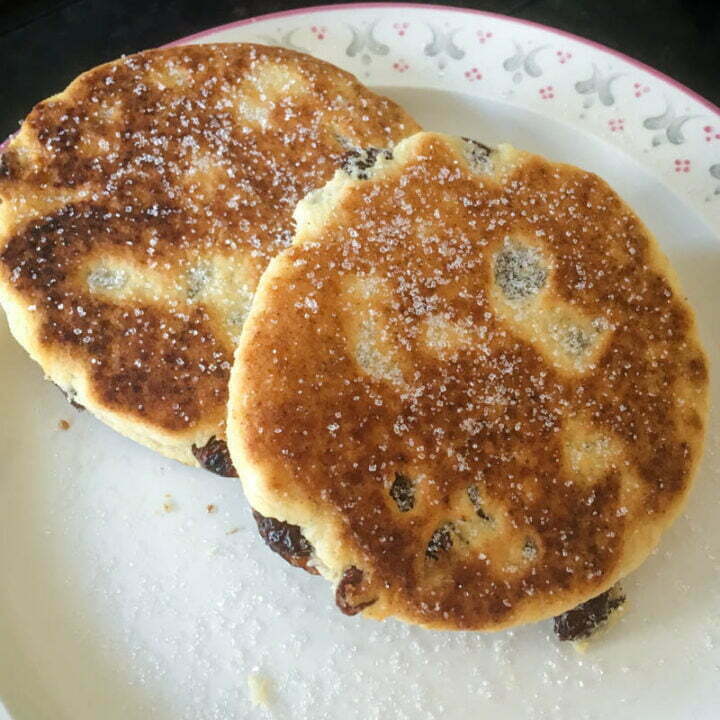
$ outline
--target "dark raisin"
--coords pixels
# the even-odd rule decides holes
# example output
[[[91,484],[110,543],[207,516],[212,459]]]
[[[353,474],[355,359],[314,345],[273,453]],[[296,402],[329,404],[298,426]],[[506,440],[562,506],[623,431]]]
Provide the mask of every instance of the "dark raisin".
[[[464,137],[462,139],[466,142],[467,156],[472,169],[476,172],[481,172],[486,173],[490,168],[489,154],[493,151],[490,147],[478,141]]]
[[[492,519],[490,515],[486,513],[483,506],[479,491],[476,485],[470,485],[467,489],[468,496],[478,517],[486,521],[491,521]]]
[[[400,512],[409,512],[414,506],[414,487],[412,481],[404,475],[396,472],[395,479],[390,488],[390,495],[397,505]]]
[[[344,614],[352,616],[357,614],[367,607],[376,602],[377,598],[367,601],[355,602],[347,597],[360,588],[363,578],[363,571],[353,565],[344,572],[336,589],[335,598],[337,606]]]
[[[527,560],[533,560],[537,555],[538,550],[536,544],[533,540],[528,538],[525,541],[523,545],[522,552],[523,557]]]
[[[560,641],[572,641],[589,637],[601,626],[607,621],[611,614],[623,605],[626,597],[618,585],[607,591],[554,618],[554,631]]]
[[[299,526],[291,524],[272,518],[264,516],[253,509],[253,515],[258,527],[259,533],[268,547],[292,565],[303,569],[312,574],[318,574],[317,570],[308,563],[313,553],[313,547],[304,536]]]
[[[14,172],[17,168],[17,161],[15,153],[9,150],[4,153],[0,153],[0,178],[14,179]]]
[[[492,152],[492,148],[477,140],[463,136],[462,139],[467,142],[471,144],[477,148],[480,153],[481,151],[484,155],[488,155]]]
[[[225,441],[212,436],[206,445],[200,448],[193,444],[191,449],[193,454],[203,468],[224,477],[238,477],[237,472],[233,464]]]
[[[341,166],[344,171],[354,179],[359,180],[367,180],[369,176],[368,172],[374,165],[379,156],[388,159],[392,159],[392,152],[386,149],[374,147],[366,148],[354,148],[346,152],[342,157],[341,162]]]
[[[59,385],[55,384],[58,388],[63,394],[69,403],[75,408],[80,411],[86,410],[84,406],[74,400],[75,395],[67,392],[60,387]]]
[[[433,534],[427,546],[426,552],[426,556],[433,559],[438,559],[440,553],[448,550],[453,546],[452,534],[451,536],[452,527],[452,523],[446,523],[437,529]]]

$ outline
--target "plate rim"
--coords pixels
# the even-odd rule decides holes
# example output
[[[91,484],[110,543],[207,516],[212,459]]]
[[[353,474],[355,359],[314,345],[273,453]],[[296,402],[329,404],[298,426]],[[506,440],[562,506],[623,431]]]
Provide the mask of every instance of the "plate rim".
[[[196,41],[206,36],[244,26],[279,18],[328,12],[367,9],[404,9],[446,11],[475,16],[492,18],[496,20],[520,25],[555,34],[569,39],[620,59],[670,85],[710,111],[720,117],[720,107],[671,76],[625,53],[607,46],[599,42],[553,26],[496,12],[442,4],[403,2],[352,2],[329,5],[316,5],[262,14],[205,29],[162,45],[159,47],[172,47]]]

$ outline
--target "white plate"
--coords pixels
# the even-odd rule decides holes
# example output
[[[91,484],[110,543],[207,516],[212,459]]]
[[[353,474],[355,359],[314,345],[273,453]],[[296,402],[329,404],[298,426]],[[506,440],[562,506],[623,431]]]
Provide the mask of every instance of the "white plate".
[[[16,720],[82,720],[279,718],[318,719],[489,718],[717,718],[720,705],[720,469],[717,377],[713,383],[714,406],[706,455],[685,514],[666,535],[657,553],[625,582],[631,606],[621,622],[584,657],[553,640],[549,622],[495,635],[438,633],[344,616],[336,610],[326,583],[289,567],[262,546],[237,482],[168,462],[112,432],[88,415],[72,409],[10,338],[3,320],[0,329],[0,385],[4,393],[0,430],[0,694]],[[188,39],[276,42],[310,51],[353,72],[403,104],[425,127],[469,135],[490,143],[501,140],[594,170],[608,179],[648,223],[671,258],[695,309],[713,366],[719,368],[720,242],[720,111],[653,70],[596,45],[550,29],[494,15],[436,7],[363,4],[290,12],[219,28]],[[252,708],[247,679],[254,672],[270,681],[272,709]],[[61,418],[72,422],[67,432],[57,429]]]

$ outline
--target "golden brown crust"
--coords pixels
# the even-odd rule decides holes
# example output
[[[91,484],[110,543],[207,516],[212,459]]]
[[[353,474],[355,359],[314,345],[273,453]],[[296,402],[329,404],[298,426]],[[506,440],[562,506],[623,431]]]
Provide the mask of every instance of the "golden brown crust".
[[[257,280],[271,257],[291,241],[293,208],[299,199],[331,177],[346,150],[353,145],[390,145],[418,128],[397,105],[369,91],[346,72],[311,57],[280,48],[251,45],[220,44],[178,47],[144,52],[103,65],[80,76],[66,91],[37,105],[3,155],[0,170],[0,296],[16,336],[52,378],[115,428],[171,456],[195,465],[191,445],[202,447],[211,436],[223,437],[228,376],[233,350]]]
[[[382,160],[363,182],[338,176],[321,192],[303,202],[296,213],[301,222],[295,244],[272,262],[261,282],[237,352],[231,380],[228,443],[253,508],[300,526],[316,550],[321,573],[338,583],[353,566],[352,605],[371,617],[394,616],[430,627],[491,630],[556,615],[598,595],[642,561],[681,506],[700,452],[706,408],[707,366],[690,313],[655,242],[638,218],[602,180],[588,172],[504,147],[484,157],[459,140],[423,132],[400,144],[393,160]]]

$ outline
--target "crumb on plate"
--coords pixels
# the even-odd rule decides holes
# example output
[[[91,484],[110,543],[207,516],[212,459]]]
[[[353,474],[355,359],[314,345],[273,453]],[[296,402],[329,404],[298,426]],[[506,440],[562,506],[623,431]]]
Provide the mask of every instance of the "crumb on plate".
[[[269,707],[270,703],[270,678],[256,671],[255,671],[248,675],[247,680],[249,691],[250,701],[255,706]]]

